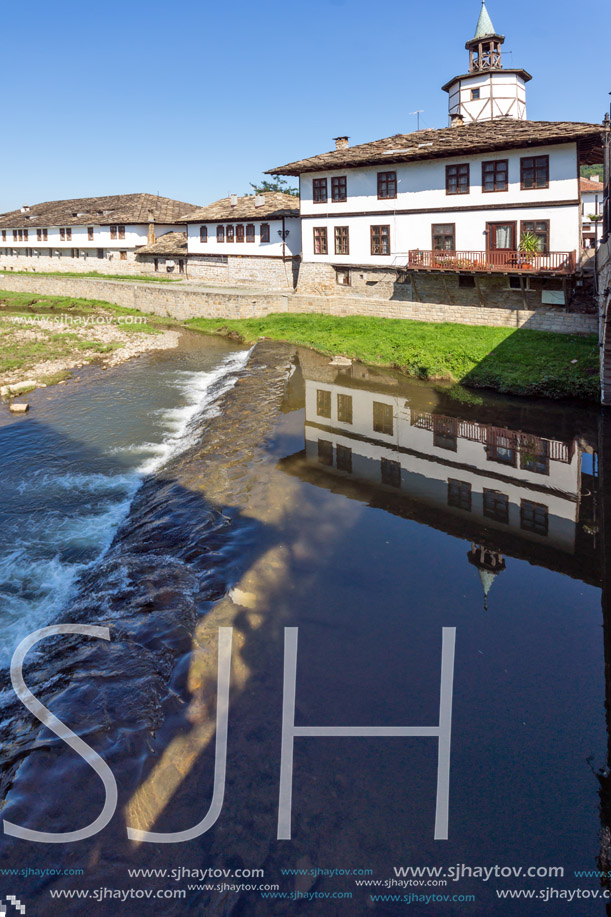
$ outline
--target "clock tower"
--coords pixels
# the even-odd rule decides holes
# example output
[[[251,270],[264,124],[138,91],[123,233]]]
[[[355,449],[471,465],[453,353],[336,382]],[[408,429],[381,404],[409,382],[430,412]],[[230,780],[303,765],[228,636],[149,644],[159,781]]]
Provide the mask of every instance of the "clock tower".
[[[465,43],[469,54],[469,72],[455,77],[441,88],[449,94],[449,118],[452,125],[459,125],[510,117],[520,120],[526,120],[526,93],[525,84],[533,77],[523,69],[503,67],[501,48],[505,37],[495,31],[484,0],[482,6],[474,37]]]

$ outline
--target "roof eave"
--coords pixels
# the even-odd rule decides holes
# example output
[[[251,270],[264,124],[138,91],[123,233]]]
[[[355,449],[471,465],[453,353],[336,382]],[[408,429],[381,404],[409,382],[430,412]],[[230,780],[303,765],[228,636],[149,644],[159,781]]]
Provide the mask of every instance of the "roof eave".
[[[450,87],[459,80],[497,73],[500,74],[510,74],[512,73],[520,75],[525,82],[532,80],[532,76],[529,72],[522,68],[501,68],[497,69],[492,69],[481,71],[475,71],[457,75],[441,87],[442,91],[448,92]]]

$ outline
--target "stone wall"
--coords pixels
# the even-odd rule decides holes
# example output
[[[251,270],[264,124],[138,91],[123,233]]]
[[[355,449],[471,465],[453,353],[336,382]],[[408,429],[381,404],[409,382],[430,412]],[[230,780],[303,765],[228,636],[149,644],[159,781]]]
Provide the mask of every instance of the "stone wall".
[[[508,276],[497,274],[466,274],[399,270],[395,268],[336,268],[330,264],[305,262],[300,266],[297,292],[334,295],[346,297],[363,297],[381,300],[461,306],[533,311],[548,307],[542,301],[542,290],[564,291],[566,303],[570,301],[572,286],[571,279],[532,277],[516,274],[521,287],[517,289],[510,288]],[[592,313],[596,313],[596,303],[592,301]]]
[[[566,333],[597,333],[597,316],[569,313],[562,309],[549,307],[531,310],[398,301],[358,296],[309,294],[282,291],[262,292],[255,289],[231,290],[205,290],[189,283],[159,284],[106,280],[99,278],[80,278],[11,273],[0,275],[0,289],[52,295],[97,299],[155,314],[183,320],[194,317],[227,318],[259,317],[274,312],[331,314],[340,316],[360,315],[428,321],[529,328]]]
[[[214,256],[198,255],[190,254],[188,260],[188,274],[191,279],[198,279],[210,283],[223,283],[231,285],[262,285],[272,289],[283,289],[292,290],[296,284],[299,265],[299,258],[283,258],[236,256],[229,255],[224,262],[214,260]]]

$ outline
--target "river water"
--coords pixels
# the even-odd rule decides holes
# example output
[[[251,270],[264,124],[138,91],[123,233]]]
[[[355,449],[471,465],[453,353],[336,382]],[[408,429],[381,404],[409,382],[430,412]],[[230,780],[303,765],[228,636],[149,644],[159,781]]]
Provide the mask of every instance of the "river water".
[[[27,417],[3,415],[0,430],[2,469],[0,568],[0,756],[4,820],[46,833],[77,830],[95,820],[104,803],[104,786],[89,765],[28,713],[12,691],[8,667],[17,643],[40,627],[66,622],[107,626],[110,642],[72,635],[47,639],[29,652],[24,670],[29,689],[107,762],[118,784],[118,807],[105,830],[79,843],[37,843],[5,836],[0,841],[0,896],[17,895],[33,914],[315,914],[394,914],[408,905],[412,914],[605,914],[604,881],[574,873],[608,867],[611,817],[604,647],[611,641],[605,590],[605,420],[596,409],[508,398],[427,384],[361,365],[340,369],[314,353],[264,341],[252,349],[185,332],[178,350],[148,355],[107,372],[89,368],[76,383],[34,392]],[[285,628],[298,628],[295,723],[307,727],[434,727],[439,724],[442,629],[455,629],[448,839],[434,839],[439,744],[435,737],[296,737],[289,839],[277,839]],[[201,836],[176,844],[130,840],[126,831],[179,832],[198,824],[209,809],[214,786],[219,628],[232,628],[232,656],[225,792],[219,819]],[[409,886],[397,871],[409,867],[440,867],[436,885]],[[598,892],[599,897],[545,899],[545,889]],[[522,875],[469,875],[469,868],[522,868]],[[539,899],[498,898],[498,891],[541,892]],[[560,867],[564,874],[524,877],[528,868]],[[271,884],[301,900],[261,896]],[[227,870],[203,881],[189,870]],[[264,870],[255,878],[230,876],[238,870]],[[140,868],[161,870],[156,876],[129,875]],[[371,898],[388,894],[407,895],[403,902]],[[60,897],[78,890],[91,899]],[[438,895],[427,903],[409,895]]]

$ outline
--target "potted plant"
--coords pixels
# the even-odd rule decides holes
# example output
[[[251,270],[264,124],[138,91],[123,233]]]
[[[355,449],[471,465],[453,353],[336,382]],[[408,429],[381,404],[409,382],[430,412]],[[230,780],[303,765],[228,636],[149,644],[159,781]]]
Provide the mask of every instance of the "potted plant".
[[[520,259],[520,266],[527,268],[531,268],[536,255],[541,254],[541,238],[532,232],[526,232],[521,235],[519,250],[521,255]]]

